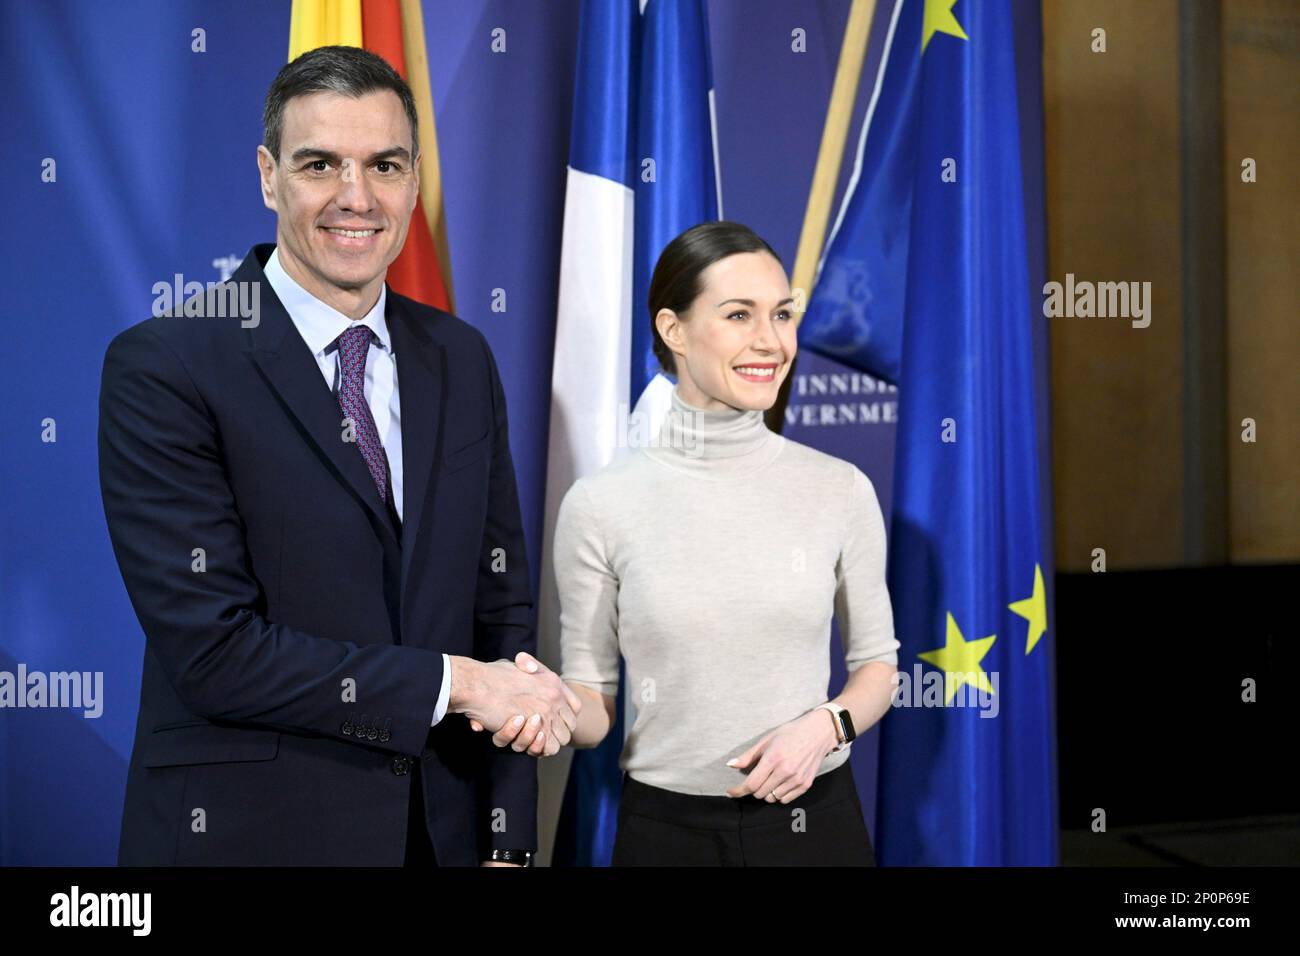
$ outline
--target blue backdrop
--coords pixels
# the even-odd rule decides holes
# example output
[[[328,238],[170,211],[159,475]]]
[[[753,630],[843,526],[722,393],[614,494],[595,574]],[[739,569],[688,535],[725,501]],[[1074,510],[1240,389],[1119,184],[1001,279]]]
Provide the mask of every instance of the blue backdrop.
[[[222,279],[256,242],[274,241],[274,215],[261,205],[255,162],[264,92],[288,53],[289,1],[227,4],[165,1],[108,3],[61,1],[0,4],[0,55],[10,67],[4,92],[7,127],[0,167],[15,202],[4,236],[4,326],[18,359],[0,379],[0,413],[7,442],[0,464],[4,495],[0,541],[0,670],[103,672],[104,710],[97,719],[69,709],[0,709],[0,865],[112,865],[137,706],[143,640],[110,549],[100,500],[96,463],[97,400],[103,351],[115,333],[149,316],[156,281]],[[425,19],[457,312],[488,335],[505,380],[531,566],[539,568],[551,367],[578,1],[537,4],[425,0]],[[709,9],[724,215],[752,226],[792,265],[850,0],[711,0]],[[798,361],[786,435],[856,462],[872,478],[889,517],[897,393],[866,376],[804,352]],[[1037,83],[1027,90],[1026,196],[1031,228],[1042,219]],[[853,763],[868,823],[875,820],[876,731],[854,748]],[[1035,4],[1025,3],[1032,27],[1017,52],[1024,76],[1037,76],[1040,52]],[[1044,419],[1045,343],[1038,342],[1040,421]],[[507,290],[507,311],[489,309],[494,289]],[[833,642],[834,690],[843,679],[842,656]],[[506,52],[492,53],[491,32],[506,30]],[[873,77],[879,54],[877,33],[863,76]],[[855,142],[867,98],[860,94],[850,140]],[[192,52],[192,30],[205,30],[206,52]],[[795,29],[806,34],[806,53],[791,50]],[[841,174],[841,191],[851,169],[851,150]]]

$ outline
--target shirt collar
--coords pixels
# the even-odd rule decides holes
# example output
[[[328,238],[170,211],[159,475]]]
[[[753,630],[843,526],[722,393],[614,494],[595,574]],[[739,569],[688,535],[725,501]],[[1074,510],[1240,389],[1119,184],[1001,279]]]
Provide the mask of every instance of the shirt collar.
[[[361,319],[353,320],[312,295],[285,271],[279,259],[278,248],[272,252],[264,267],[265,276],[279,300],[285,308],[299,333],[314,355],[323,354],[339,335],[355,324],[363,324],[370,328],[378,338],[380,346],[387,352],[392,349],[385,317],[387,283],[383,284],[375,306]]]

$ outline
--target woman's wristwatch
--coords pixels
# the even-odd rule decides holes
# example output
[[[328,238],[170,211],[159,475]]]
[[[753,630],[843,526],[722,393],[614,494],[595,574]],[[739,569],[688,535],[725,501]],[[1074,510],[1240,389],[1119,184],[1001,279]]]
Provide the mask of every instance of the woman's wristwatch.
[[[855,739],[856,734],[849,711],[845,708],[831,702],[820,704],[817,709],[826,709],[831,713],[834,723],[837,740],[837,745],[829,752],[834,753],[844,749]]]

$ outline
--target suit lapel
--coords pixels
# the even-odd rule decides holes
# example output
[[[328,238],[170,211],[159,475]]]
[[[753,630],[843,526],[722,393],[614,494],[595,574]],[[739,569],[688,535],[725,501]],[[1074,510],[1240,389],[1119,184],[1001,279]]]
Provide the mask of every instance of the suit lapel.
[[[233,276],[232,281],[259,282],[259,323],[249,329],[248,352],[286,409],[299,424],[306,438],[317,450],[334,473],[357,496],[395,543],[399,540],[397,531],[356,443],[343,441],[343,412],[323,377],[314,358],[266,279],[261,267],[275,246],[264,244],[255,246]],[[403,421],[403,449],[405,454],[406,391],[400,351],[398,355]]]
[[[433,341],[428,332],[397,298],[389,287],[385,314],[396,358],[401,412],[403,475],[402,595],[404,608],[410,567],[419,532],[437,452],[445,398],[444,391],[446,383],[444,348]]]

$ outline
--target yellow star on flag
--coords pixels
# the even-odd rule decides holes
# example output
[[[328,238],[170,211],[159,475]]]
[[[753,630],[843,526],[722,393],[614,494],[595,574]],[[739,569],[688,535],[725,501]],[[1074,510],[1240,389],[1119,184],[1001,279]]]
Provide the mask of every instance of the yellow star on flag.
[[[947,612],[946,646],[942,648],[917,654],[920,658],[945,672],[945,704],[951,703],[961,685],[967,683],[990,694],[995,692],[980,664],[996,639],[996,635],[969,641],[965,640],[951,613]]]
[[[923,19],[922,53],[935,33],[943,33],[965,40],[969,38],[953,14],[952,8],[958,0],[925,0]]]
[[[1029,623],[1025,654],[1028,655],[1046,630],[1047,622],[1045,592],[1040,566],[1036,563],[1033,590],[1030,597],[1010,603],[1007,608],[1026,619]]]

